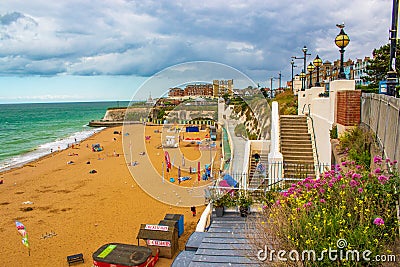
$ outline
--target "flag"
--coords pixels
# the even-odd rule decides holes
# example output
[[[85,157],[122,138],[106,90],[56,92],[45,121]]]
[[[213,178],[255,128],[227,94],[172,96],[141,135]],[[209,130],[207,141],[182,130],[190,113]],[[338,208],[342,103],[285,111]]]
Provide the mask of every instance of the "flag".
[[[198,180],[199,182],[201,177],[200,176],[200,168],[201,166],[199,161],[198,163],[198,171],[197,169],[198,175]]]
[[[18,221],[16,221],[16,227],[18,231],[22,236],[22,241],[23,245],[25,245],[28,249],[30,255],[30,248],[28,240],[28,234],[27,234],[25,226],[20,222]]]

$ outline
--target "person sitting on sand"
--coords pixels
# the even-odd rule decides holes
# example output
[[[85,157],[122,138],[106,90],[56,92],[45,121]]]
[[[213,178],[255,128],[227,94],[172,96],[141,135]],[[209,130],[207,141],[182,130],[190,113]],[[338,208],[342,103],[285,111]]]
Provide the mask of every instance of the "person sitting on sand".
[[[68,161],[67,164],[74,164],[74,162],[72,161]]]

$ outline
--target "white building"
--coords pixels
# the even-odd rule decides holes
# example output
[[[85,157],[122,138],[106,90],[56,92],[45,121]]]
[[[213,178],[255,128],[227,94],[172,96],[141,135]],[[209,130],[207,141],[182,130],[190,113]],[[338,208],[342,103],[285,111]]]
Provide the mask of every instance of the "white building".
[[[354,67],[354,76],[355,84],[358,85],[362,85],[364,86],[369,84],[369,82],[365,82],[362,78],[368,75],[366,71],[366,68],[369,64],[370,57],[366,57],[363,59],[356,59],[356,61]]]

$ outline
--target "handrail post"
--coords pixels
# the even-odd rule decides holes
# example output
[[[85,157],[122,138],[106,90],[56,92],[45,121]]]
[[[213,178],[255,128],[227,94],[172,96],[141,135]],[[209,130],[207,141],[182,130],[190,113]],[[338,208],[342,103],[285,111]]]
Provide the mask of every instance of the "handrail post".
[[[280,138],[279,131],[280,133],[279,127],[280,129],[279,122],[279,117],[278,102],[272,102],[271,123],[271,147],[270,152],[268,155],[268,172],[270,185],[271,184],[282,179],[283,173],[280,167],[283,161],[283,156],[280,151]],[[277,165],[280,166],[276,169],[272,167]]]

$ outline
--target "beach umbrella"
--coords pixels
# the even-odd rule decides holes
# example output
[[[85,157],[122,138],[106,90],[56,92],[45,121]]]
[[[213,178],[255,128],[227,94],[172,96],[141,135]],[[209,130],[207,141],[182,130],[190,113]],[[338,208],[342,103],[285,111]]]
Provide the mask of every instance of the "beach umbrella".
[[[16,221],[16,227],[18,231],[22,236],[22,241],[23,245],[25,245],[28,249],[28,253],[30,257],[30,248],[28,240],[28,234],[27,234],[25,226],[20,222],[18,221]]]

